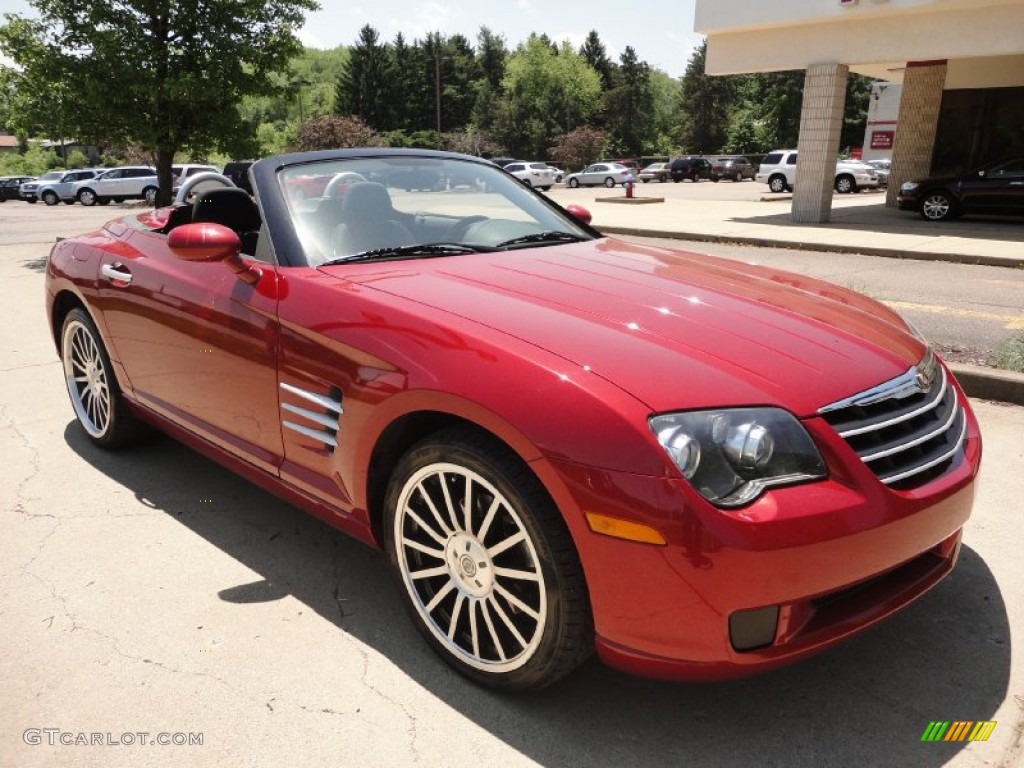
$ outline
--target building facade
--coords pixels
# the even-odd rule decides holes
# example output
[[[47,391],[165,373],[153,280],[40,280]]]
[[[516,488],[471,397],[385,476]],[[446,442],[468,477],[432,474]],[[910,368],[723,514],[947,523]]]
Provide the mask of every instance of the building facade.
[[[851,71],[901,86],[899,109],[892,128],[892,172],[887,202],[893,205],[901,181],[933,173],[965,169],[1024,152],[1024,2],[1020,0],[779,0],[774,3],[751,3],[747,0],[696,0],[695,29],[708,39],[707,74],[731,74],[799,69],[806,70],[800,137],[800,184],[794,188],[793,219],[802,222],[828,222],[831,205],[832,168],[838,149],[846,76]]]

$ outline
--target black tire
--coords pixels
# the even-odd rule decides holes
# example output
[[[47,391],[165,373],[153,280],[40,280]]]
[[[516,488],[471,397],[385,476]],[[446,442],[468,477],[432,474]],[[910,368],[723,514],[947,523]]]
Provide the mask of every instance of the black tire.
[[[539,690],[569,673],[589,656],[593,648],[593,630],[585,579],[572,539],[558,510],[530,468],[503,444],[469,430],[449,430],[425,439],[409,450],[396,466],[386,495],[384,525],[385,551],[414,622],[433,649],[458,672],[483,685],[503,691]],[[471,487],[469,519],[465,520],[467,489]]]
[[[96,196],[96,203],[101,206],[106,206],[110,204],[112,199],[107,197]]]
[[[120,204],[124,202],[124,198],[120,197],[114,197],[110,199],[116,204]]]
[[[83,206],[90,207],[96,204],[97,200],[97,196],[95,192],[88,188],[80,189],[77,195],[78,200]]]
[[[106,449],[118,448],[132,443],[149,431],[130,411],[124,402],[102,339],[89,315],[80,308],[74,308],[66,315],[60,329],[61,355],[66,385],[78,422],[93,445]]]
[[[640,180],[642,181],[641,182],[645,184],[648,183],[649,179],[645,178],[644,178]]]
[[[571,178],[568,183],[569,188],[578,188],[579,186],[579,182],[577,178]]]
[[[848,194],[857,190],[857,186],[853,177],[848,174],[841,174],[834,180],[834,187],[836,192],[842,194]]]
[[[607,177],[604,181],[604,186],[608,188],[613,188],[616,184],[615,180],[611,177]]]
[[[955,200],[951,194],[945,189],[929,190],[922,198],[920,213],[923,218],[930,221],[948,221],[958,216]]]
[[[768,183],[769,190],[774,193],[780,193],[788,190],[788,185],[785,177],[778,174],[770,177]]]
[[[739,183],[742,179],[742,174],[737,172],[733,177],[733,181]]]
[[[57,194],[51,190],[47,190],[47,191],[43,193],[42,198],[43,202],[48,206],[54,206],[59,204],[60,200]]]
[[[157,196],[158,192],[158,188],[150,186],[144,189],[142,195],[147,205],[155,206]]]
[[[35,204],[37,201],[37,199],[33,197],[34,198],[25,198],[25,201],[30,204]]]
[[[716,175],[710,176],[710,180],[715,183],[717,183],[720,181],[720,177]]]
[[[76,201],[75,200],[74,198],[69,198],[71,199],[67,199],[63,200],[64,204],[67,205],[74,205]]]

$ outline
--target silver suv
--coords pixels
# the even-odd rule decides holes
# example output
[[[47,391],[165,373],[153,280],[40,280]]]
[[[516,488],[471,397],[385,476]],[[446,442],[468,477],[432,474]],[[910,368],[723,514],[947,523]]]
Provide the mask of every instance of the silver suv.
[[[797,150],[777,150],[765,155],[755,176],[756,182],[767,183],[771,192],[792,191],[795,182],[797,169]],[[844,193],[858,192],[864,188],[879,188],[879,180],[877,170],[859,161],[849,160],[837,160],[834,184],[835,192]]]
[[[123,166],[103,171],[93,178],[76,183],[72,188],[72,195],[84,206],[105,205],[111,202],[122,202],[127,199],[144,199],[150,205],[154,204],[159,186],[155,170],[147,166]]]
[[[76,201],[72,191],[75,183],[94,178],[100,171],[93,169],[76,169],[67,171],[55,171],[49,172],[38,178],[22,184],[19,191],[20,197],[30,203],[34,203],[41,200],[50,207],[62,202],[70,205]]]

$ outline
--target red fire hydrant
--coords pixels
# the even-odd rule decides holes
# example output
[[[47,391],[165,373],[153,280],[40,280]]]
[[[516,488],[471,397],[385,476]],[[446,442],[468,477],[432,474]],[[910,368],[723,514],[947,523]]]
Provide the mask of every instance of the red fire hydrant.
[[[632,173],[628,173],[625,178],[624,183],[625,193],[627,198],[633,198],[634,186],[634,177]]]

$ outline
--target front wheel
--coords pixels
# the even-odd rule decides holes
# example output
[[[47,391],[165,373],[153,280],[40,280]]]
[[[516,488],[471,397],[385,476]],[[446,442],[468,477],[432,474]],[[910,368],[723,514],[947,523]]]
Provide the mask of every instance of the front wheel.
[[[936,190],[926,194],[923,199],[920,212],[925,219],[933,221],[944,221],[954,218],[956,212],[954,202],[952,196],[944,190]]]
[[[134,441],[145,430],[124,404],[117,382],[113,375],[111,364],[101,338],[92,320],[84,310],[75,307],[64,319],[61,332],[61,356],[67,389],[78,421],[92,442],[101,448],[116,448]]]
[[[84,206],[89,207],[95,205],[97,201],[97,197],[94,191],[90,189],[81,189],[78,194],[78,201]]]
[[[48,190],[42,195],[42,199],[44,203],[48,206],[53,206],[58,205],[60,201],[59,198],[55,192]]]
[[[604,181],[604,186],[608,188],[613,188],[616,184],[615,180],[611,177],[607,177]]]
[[[143,190],[143,197],[147,205],[151,206],[155,205],[158,191],[157,187],[148,187]]]
[[[787,187],[787,183],[785,177],[780,175],[776,175],[771,177],[768,182],[769,190],[774,193],[780,193],[786,191]]]
[[[577,188],[579,187],[579,183],[578,179],[574,178],[573,178],[569,180],[568,185],[571,188]]]
[[[550,684],[577,667],[591,653],[593,629],[582,568],[562,517],[529,467],[505,446],[468,430],[449,430],[418,443],[398,463],[387,492],[384,530],[387,556],[400,582],[415,624],[436,652],[461,674],[490,687],[503,690],[537,690]]]
[[[854,192],[857,188],[853,177],[844,174],[836,178],[834,184],[835,191],[841,194],[846,194]]]

